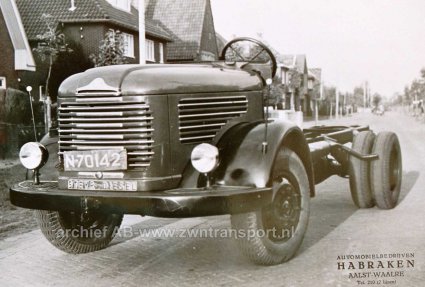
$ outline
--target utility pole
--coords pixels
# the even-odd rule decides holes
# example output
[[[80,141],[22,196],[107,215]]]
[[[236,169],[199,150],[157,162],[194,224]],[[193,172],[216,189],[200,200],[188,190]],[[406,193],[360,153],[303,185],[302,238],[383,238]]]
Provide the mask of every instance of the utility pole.
[[[367,99],[366,95],[367,91],[366,93],[367,90],[366,85],[367,82],[365,80],[364,84],[363,99],[363,112],[365,112],[366,108],[366,97]]]
[[[146,44],[145,37],[145,1],[143,0],[138,0],[138,8],[139,18],[138,16],[139,24],[139,63],[141,64],[145,64],[146,62],[146,52],[145,48]]]
[[[331,120],[333,115],[332,114],[333,103],[331,100],[330,107],[330,118]]]
[[[337,87],[336,90],[336,105],[335,109],[336,115],[336,119],[340,118],[339,117],[339,92]]]
[[[369,84],[368,86],[368,90],[369,102],[369,107],[372,107],[373,102],[373,98],[370,88]]]

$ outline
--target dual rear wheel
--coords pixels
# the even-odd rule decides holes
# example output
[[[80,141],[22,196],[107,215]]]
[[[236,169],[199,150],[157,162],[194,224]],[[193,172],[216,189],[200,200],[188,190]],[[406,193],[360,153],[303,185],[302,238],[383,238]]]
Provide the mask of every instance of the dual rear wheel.
[[[375,206],[382,209],[390,209],[395,207],[397,203],[401,188],[402,170],[402,161],[400,145],[397,135],[392,132],[379,132],[376,136],[370,131],[362,131],[356,135],[353,141],[352,149],[363,154],[374,154],[378,155],[378,159],[370,162],[358,159],[350,155],[349,166],[349,175],[350,187],[352,198],[356,206],[360,208],[369,208]]]

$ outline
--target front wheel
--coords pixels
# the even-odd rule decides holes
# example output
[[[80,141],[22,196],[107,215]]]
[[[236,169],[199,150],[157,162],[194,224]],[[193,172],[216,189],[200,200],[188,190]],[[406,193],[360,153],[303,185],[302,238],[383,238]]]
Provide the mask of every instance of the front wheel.
[[[117,232],[122,221],[123,215],[115,214],[110,214],[103,212],[90,212],[83,215],[78,212],[68,212],[54,211],[36,210],[35,212],[37,221],[43,234],[49,241],[53,245],[59,249],[68,253],[76,254],[92,252],[106,248]]]
[[[274,192],[274,199],[272,203],[258,211],[232,215],[231,220],[232,227],[237,233],[237,243],[243,254],[257,264],[266,265],[272,265],[284,262],[292,258],[295,254],[301,244],[307,229],[310,207],[309,202],[310,198],[310,194],[308,177],[303,164],[298,156],[291,150],[283,147],[279,152],[276,158],[272,175],[272,181]]]

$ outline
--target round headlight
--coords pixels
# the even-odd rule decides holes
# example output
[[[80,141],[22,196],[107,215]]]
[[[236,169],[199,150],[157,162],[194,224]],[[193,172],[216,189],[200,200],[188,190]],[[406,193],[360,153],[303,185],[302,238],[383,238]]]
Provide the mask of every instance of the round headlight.
[[[218,165],[218,157],[219,153],[217,147],[209,144],[204,143],[198,145],[192,150],[191,157],[191,162],[194,168],[201,173],[207,173],[213,171]]]
[[[31,170],[40,168],[46,163],[48,158],[48,154],[47,150],[44,146],[39,143],[35,142],[28,142],[22,146],[20,150],[19,157],[21,162],[24,167]]]

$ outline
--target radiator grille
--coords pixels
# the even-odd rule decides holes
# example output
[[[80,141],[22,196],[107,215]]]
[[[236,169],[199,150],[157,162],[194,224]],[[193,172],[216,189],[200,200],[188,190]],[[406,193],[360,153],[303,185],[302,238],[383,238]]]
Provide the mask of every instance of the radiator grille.
[[[58,110],[59,132],[59,155],[65,151],[80,150],[111,149],[126,149],[128,157],[128,170],[144,170],[149,166],[154,153],[152,148],[153,144],[152,114],[149,106],[143,99],[143,97],[123,97],[116,93],[112,92],[85,92],[77,93],[76,101],[62,102]]]
[[[248,103],[246,96],[227,96],[225,97],[208,97],[186,98],[181,99],[178,104],[179,114],[179,124],[180,142],[186,144],[192,144],[196,143],[207,142],[213,139],[221,128],[227,124],[231,120],[247,113]]]

